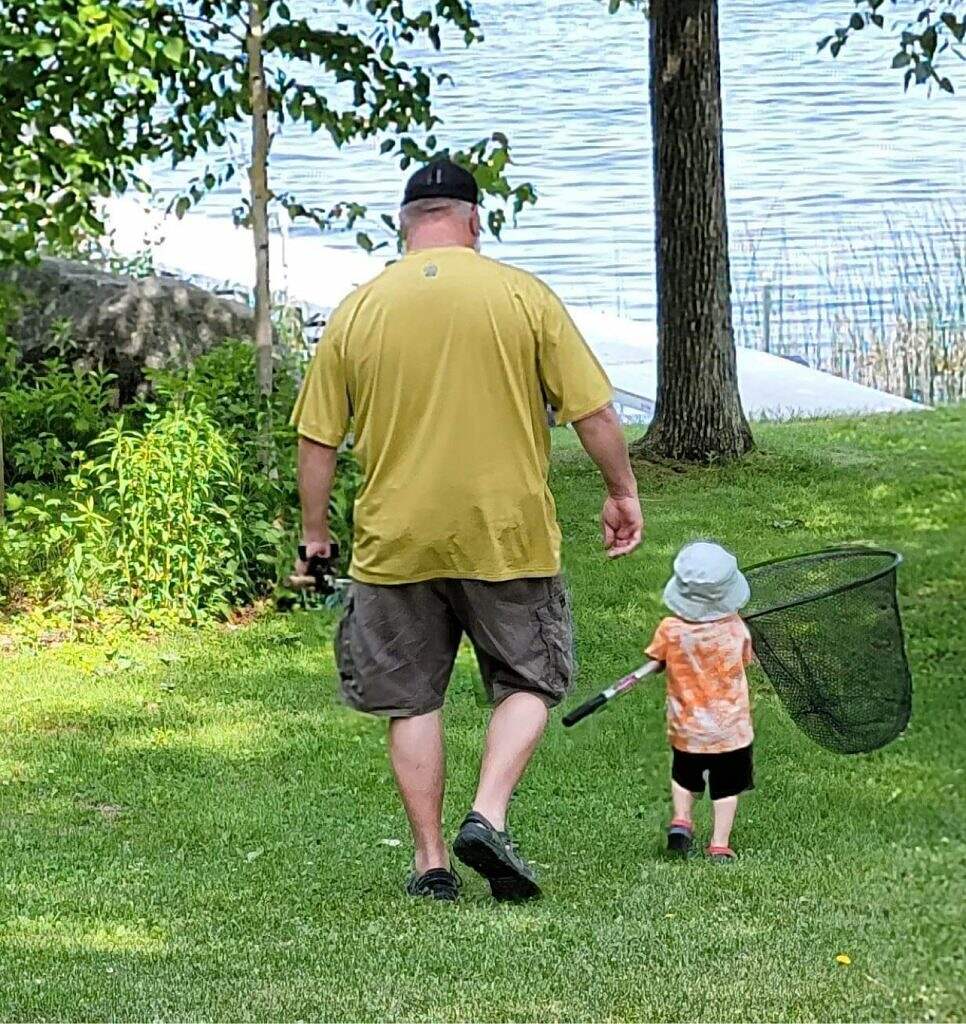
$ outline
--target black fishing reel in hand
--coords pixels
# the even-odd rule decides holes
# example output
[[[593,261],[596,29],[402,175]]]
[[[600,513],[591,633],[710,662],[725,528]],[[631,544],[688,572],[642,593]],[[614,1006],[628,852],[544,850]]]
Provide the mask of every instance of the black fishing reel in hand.
[[[326,597],[336,593],[338,581],[339,546],[337,542],[331,541],[327,557],[317,554],[309,558],[305,544],[300,544],[298,548],[298,558],[308,567],[304,575],[294,574],[288,578],[288,584],[292,589],[301,591],[312,590],[318,595]]]

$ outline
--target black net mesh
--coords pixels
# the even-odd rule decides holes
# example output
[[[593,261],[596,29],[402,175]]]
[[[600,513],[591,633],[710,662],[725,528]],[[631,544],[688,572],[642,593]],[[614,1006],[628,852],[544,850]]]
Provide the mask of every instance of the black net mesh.
[[[815,743],[838,753],[856,753],[874,750],[897,738],[910,718],[912,688],[896,594],[896,572],[901,558],[893,552],[861,549],[837,549],[763,564],[746,570],[752,596],[742,613],[752,634],[756,655],[792,719]]]

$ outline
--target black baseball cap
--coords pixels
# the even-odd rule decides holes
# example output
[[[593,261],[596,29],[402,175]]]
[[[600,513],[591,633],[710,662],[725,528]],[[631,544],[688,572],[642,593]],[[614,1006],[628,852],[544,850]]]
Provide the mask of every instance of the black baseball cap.
[[[479,203],[479,190],[474,177],[470,172],[447,159],[438,159],[422,167],[411,176],[406,184],[402,206],[417,200],[441,198],[460,200],[476,205]]]

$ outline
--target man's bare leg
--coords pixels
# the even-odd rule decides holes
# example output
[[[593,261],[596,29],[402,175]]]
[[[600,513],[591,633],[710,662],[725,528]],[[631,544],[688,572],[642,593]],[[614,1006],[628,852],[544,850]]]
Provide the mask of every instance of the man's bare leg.
[[[449,855],[442,831],[442,812],[445,760],[441,711],[425,715],[391,720],[389,727],[389,753],[397,784],[409,821],[415,849],[415,871],[420,875],[435,868],[449,868]]]
[[[505,828],[507,810],[510,799],[545,729],[549,716],[548,708],[539,697],[529,693],[517,692],[504,699],[493,713],[488,730],[478,789],[472,809],[487,819],[496,830],[501,831]]]

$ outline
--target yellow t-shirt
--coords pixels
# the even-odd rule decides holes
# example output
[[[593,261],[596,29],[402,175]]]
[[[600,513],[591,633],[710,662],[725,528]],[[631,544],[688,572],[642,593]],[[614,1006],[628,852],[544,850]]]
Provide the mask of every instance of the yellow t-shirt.
[[[556,295],[537,278],[461,247],[425,249],[407,255],[349,296],[333,314],[319,343],[291,418],[300,435],[328,446],[339,446],[353,421],[354,447],[364,478],[356,501],[352,577],[366,583],[395,584],[438,578],[468,578],[492,581],[557,574],[560,566],[560,533],[548,481],[550,441],[545,405],[551,404],[559,424],[579,419],[604,408],[612,399],[611,384]]]

